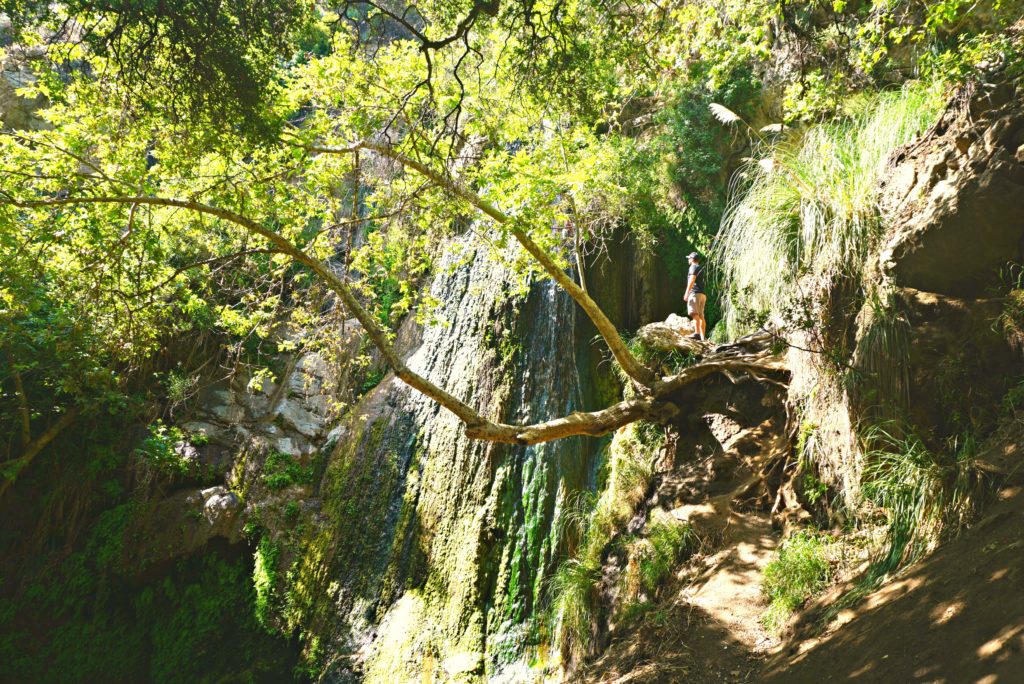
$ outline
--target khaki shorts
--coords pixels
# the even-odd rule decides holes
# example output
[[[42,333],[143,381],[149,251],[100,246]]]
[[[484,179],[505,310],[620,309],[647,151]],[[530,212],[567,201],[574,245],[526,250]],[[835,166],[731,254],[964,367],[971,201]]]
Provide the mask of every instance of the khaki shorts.
[[[703,318],[706,300],[706,295],[702,293],[691,294],[691,295],[687,302],[687,310],[688,314],[691,318],[695,315],[702,316]]]

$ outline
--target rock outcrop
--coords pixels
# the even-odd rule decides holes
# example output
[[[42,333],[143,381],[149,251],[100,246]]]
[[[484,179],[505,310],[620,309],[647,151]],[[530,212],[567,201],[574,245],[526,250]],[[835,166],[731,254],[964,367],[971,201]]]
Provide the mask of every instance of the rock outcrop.
[[[1008,290],[1021,284],[1015,281],[1024,260],[1024,103],[1021,85],[995,74],[991,82],[965,87],[951,103],[935,126],[919,140],[893,156],[889,177],[881,189],[880,204],[890,219],[890,230],[880,254],[880,272],[896,289],[895,309],[885,315],[904,327],[905,359],[897,359],[905,388],[889,387],[889,394],[903,394],[907,414],[923,436],[937,444],[968,433],[982,437],[995,426],[999,404],[1009,380],[1019,374],[1019,356],[998,325]]]
[[[898,286],[960,298],[982,297],[998,286],[1009,262],[1024,263],[1024,104],[1017,83],[1002,82],[997,85],[983,84],[966,90],[951,104],[935,127],[919,141],[904,150],[892,160],[892,171],[882,190],[882,210],[892,218],[893,231],[881,256],[882,262]]]

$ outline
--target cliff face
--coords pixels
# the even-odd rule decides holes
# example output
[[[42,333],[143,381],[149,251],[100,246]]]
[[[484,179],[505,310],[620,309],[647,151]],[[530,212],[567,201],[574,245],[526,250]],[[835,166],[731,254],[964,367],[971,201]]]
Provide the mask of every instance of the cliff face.
[[[371,680],[438,670],[450,678],[497,668],[522,653],[542,590],[542,582],[559,546],[559,512],[565,496],[589,483],[594,455],[577,439],[526,449],[480,443],[465,438],[458,420],[390,375],[357,404],[345,420],[319,489],[320,511],[298,560],[296,588],[302,610],[317,630],[326,629],[341,652],[365,663],[365,675]],[[452,244],[429,291],[441,304],[435,314],[441,323],[421,328],[409,322],[398,338],[411,367],[454,395],[473,400],[482,412],[509,421],[531,421],[582,407],[572,302],[547,283],[532,286],[525,298],[512,293],[519,284],[509,271],[486,260],[470,235]]]
[[[576,438],[525,448],[468,441],[455,417],[389,375],[353,406],[323,441],[333,444],[318,484],[307,495],[300,532],[278,522],[268,526],[270,536],[286,549],[279,562],[287,603],[285,622],[301,629],[326,657],[335,678],[381,680],[434,676],[447,679],[514,672],[542,629],[546,581],[562,547],[562,515],[566,499],[579,490],[593,489],[600,442]],[[478,238],[470,233],[450,243],[428,292],[439,303],[433,324],[405,323],[396,340],[410,367],[456,396],[472,401],[484,414],[508,422],[530,422],[599,406],[613,389],[608,367],[591,348],[589,326],[580,325],[573,302],[550,282],[528,283],[488,257]],[[610,262],[590,275],[605,300],[628,312],[637,281],[649,276]]]
[[[1020,270],[1024,257],[1024,116],[1019,83],[996,80],[997,84],[966,87],[950,105],[936,126],[921,140],[894,156],[889,180],[881,190],[883,210],[893,215],[892,228],[879,257],[879,270],[896,288],[898,305],[908,324],[907,367],[907,405],[914,423],[923,427],[936,440],[949,439],[969,431],[982,437],[993,430],[1002,398],[1019,373],[1021,365],[1010,334],[1015,323],[1007,304],[1021,287]]]

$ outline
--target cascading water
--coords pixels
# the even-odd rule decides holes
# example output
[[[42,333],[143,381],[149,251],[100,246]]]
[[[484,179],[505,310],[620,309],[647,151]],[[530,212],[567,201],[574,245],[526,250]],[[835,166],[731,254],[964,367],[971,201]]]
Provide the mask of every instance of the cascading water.
[[[448,680],[501,672],[520,660],[534,639],[546,581],[557,561],[561,539],[560,510],[567,494],[590,485],[594,445],[577,438],[526,448],[467,440],[457,418],[391,376],[369,393],[349,414],[320,489],[321,508],[295,567],[293,622],[330,643],[338,679],[359,674],[370,681],[434,676]],[[487,250],[471,232],[455,240],[438,267],[429,295],[438,301],[435,324],[403,327],[397,342],[411,368],[496,420],[526,423],[560,416],[582,407],[574,303],[550,281],[531,283],[527,296],[517,295],[523,278],[487,257]]]

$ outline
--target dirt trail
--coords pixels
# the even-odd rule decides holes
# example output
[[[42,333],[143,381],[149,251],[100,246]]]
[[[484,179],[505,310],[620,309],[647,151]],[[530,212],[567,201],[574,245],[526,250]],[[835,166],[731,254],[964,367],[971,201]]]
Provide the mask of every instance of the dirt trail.
[[[725,629],[751,653],[764,652],[774,641],[760,624],[759,617],[766,605],[761,592],[761,580],[764,568],[770,560],[776,547],[776,538],[767,515],[751,513],[747,514],[732,513],[729,517],[729,526],[725,532],[729,542],[724,548],[704,561],[705,571],[691,584],[682,590],[681,596],[692,605],[700,609]]]
[[[597,682],[782,684],[828,682],[890,683],[895,682],[1002,684],[1018,683],[1024,670],[1024,487],[1003,489],[996,502],[971,529],[852,608],[842,611],[823,634],[818,631],[822,614],[837,597],[841,587],[805,612],[797,631],[784,647],[775,648],[756,622],[763,605],[758,592],[760,571],[776,540],[762,515],[732,513],[723,549],[705,560],[698,576],[682,576],[654,611],[630,631],[616,638],[603,656],[590,667],[583,680]]]
[[[766,605],[760,592],[761,575],[777,544],[777,537],[765,513],[738,513],[728,506],[728,495],[704,504],[680,507],[672,511],[675,516],[691,521],[709,537],[709,541],[717,550],[688,567],[664,593],[656,608],[639,623],[614,638],[606,653],[589,667],[581,678],[586,681],[622,684],[646,682],[689,683],[754,682],[762,664],[761,656],[773,643],[757,620]]]

